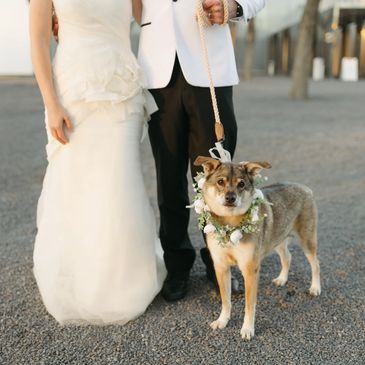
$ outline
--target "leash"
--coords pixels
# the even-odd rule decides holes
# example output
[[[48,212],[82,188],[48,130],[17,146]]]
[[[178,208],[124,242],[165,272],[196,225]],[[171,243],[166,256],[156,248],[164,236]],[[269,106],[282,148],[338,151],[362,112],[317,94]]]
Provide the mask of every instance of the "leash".
[[[215,132],[217,140],[214,147],[209,150],[211,157],[219,160],[222,162],[231,162],[231,153],[223,148],[224,134],[224,128],[221,120],[216,96],[212,72],[209,60],[206,38],[205,32],[205,28],[212,26],[212,25],[203,8],[203,0],[198,0],[196,14],[203,53],[204,62],[207,72],[210,92],[215,121]],[[227,24],[229,20],[229,15],[228,0],[222,0],[224,16],[223,25]]]

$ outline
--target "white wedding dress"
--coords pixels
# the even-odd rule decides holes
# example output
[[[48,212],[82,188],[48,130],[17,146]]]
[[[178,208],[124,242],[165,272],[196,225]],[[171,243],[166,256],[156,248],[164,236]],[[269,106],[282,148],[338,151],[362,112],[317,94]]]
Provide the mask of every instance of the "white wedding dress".
[[[60,144],[48,133],[47,157],[49,161],[38,206],[37,222],[38,230],[34,252],[34,272],[44,304],[49,312],[60,323],[122,324],[142,314],[160,290],[166,274],[160,244],[156,233],[154,217],[144,185],[140,159],[140,142],[144,126],[150,114],[156,110],[156,106],[150,94],[143,90],[140,70],[130,46],[131,0],[54,0],[55,9],[59,19],[59,43],[53,65],[54,81],[57,92],[75,127],[69,136],[70,142],[64,146]]]

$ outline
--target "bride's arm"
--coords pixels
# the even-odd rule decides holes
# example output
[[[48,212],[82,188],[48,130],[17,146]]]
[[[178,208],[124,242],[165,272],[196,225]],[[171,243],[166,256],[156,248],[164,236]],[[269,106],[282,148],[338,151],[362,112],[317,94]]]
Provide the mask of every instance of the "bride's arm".
[[[50,45],[52,30],[52,0],[30,0],[30,27],[31,53],[34,71],[43,99],[48,115],[48,122],[52,136],[60,142],[65,145],[68,141],[63,131],[64,123],[70,131],[72,128],[72,124],[67,114],[59,102],[53,83],[51,58],[50,53]]]
[[[133,8],[133,15],[138,24],[142,23],[141,22],[142,12],[142,0],[132,0]]]

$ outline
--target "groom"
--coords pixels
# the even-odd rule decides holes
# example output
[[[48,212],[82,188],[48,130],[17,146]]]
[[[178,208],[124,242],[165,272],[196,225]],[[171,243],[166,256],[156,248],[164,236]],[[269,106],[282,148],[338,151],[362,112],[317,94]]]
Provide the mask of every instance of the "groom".
[[[188,235],[189,211],[185,208],[189,204],[187,172],[190,163],[192,177],[198,172],[192,163],[198,155],[207,155],[209,149],[213,147],[216,141],[214,130],[214,118],[208,85],[207,71],[204,63],[198,27],[195,15],[197,0],[142,0],[143,6],[139,52],[138,59],[145,72],[147,85],[155,99],[160,111],[153,114],[149,126],[149,134],[157,171],[158,199],[160,214],[160,237],[164,253],[164,258],[168,273],[162,292],[165,299],[171,301],[182,299],[187,293],[189,274],[195,259],[195,251]],[[214,80],[220,113],[225,132],[224,147],[233,155],[236,144],[237,129],[232,100],[232,85],[238,84],[238,79],[232,42],[228,25],[217,26],[223,22],[223,7],[222,0],[203,0],[203,7],[213,26],[205,30],[210,63]],[[265,5],[265,0],[228,0],[230,19],[247,21],[256,15]],[[207,275],[210,280],[215,281],[214,268],[207,248],[203,248],[200,253],[207,268]]]

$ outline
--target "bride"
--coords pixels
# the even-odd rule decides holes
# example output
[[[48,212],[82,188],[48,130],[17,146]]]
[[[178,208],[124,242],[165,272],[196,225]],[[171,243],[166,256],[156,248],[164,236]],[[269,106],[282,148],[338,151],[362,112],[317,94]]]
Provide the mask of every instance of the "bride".
[[[30,27],[32,56],[35,73],[45,105],[45,116],[48,139],[47,149],[48,165],[38,206],[37,219],[38,230],[34,251],[34,273],[44,304],[51,315],[60,323],[122,324],[142,314],[161,288],[165,275],[162,252],[155,228],[154,218],[143,181],[139,146],[145,122],[156,109],[152,96],[142,89],[142,75],[131,50],[129,32],[132,15],[132,0],[53,0],[30,0]],[[49,53],[53,5],[60,24],[58,48],[52,65]],[[136,12],[141,11],[136,0],[134,6]]]

